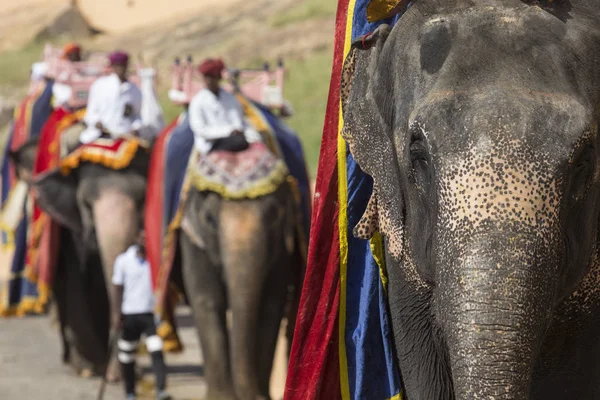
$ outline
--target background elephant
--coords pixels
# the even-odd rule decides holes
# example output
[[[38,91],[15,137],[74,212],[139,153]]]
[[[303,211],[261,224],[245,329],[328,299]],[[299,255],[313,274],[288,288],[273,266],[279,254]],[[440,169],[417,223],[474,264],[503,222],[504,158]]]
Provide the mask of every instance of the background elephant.
[[[184,281],[189,302],[193,310],[203,353],[208,394],[207,398],[212,400],[227,399],[269,399],[269,382],[277,338],[287,301],[294,288],[297,290],[302,278],[303,264],[302,251],[296,244],[298,208],[290,186],[285,182],[272,194],[254,199],[233,201],[225,200],[215,193],[190,191],[184,210],[180,243],[182,255]],[[227,309],[232,313],[229,333],[226,315]],[[288,318],[288,324],[293,324],[293,320]]]
[[[389,301],[397,358],[407,399],[600,399],[600,308],[599,215],[600,175],[598,125],[600,118],[600,1],[594,0],[539,2],[539,6],[516,0],[490,1],[469,0],[453,1],[421,0],[414,3],[392,29],[385,25],[354,43],[343,70],[342,95],[344,122],[343,135],[361,169],[374,178],[374,189],[369,210],[355,232],[365,239],[376,225],[385,237]]]
[[[88,314],[82,326],[98,328],[96,334],[106,346],[108,335],[108,305],[107,286],[111,281],[113,265],[117,256],[125,251],[133,242],[140,227],[145,195],[146,179],[146,172],[149,160],[149,152],[139,149],[130,166],[121,170],[113,170],[97,164],[83,163],[69,175],[64,175],[57,169],[34,179],[28,178],[36,193],[36,200],[41,208],[62,226],[66,228],[75,242],[77,251],[76,258],[79,262],[81,270],[79,275],[69,275],[76,270],[63,271],[68,280],[64,281],[59,280],[57,284],[71,284],[79,290],[95,288],[95,300],[89,300],[101,305],[94,309],[102,314]],[[30,177],[36,146],[32,141],[10,156],[17,166],[20,176]],[[87,343],[79,331],[70,328],[62,333],[70,343],[80,342]],[[88,349],[81,354],[96,370],[101,370],[104,357],[85,357],[93,350]],[[104,271],[101,280],[95,275],[100,268]],[[114,376],[118,373],[116,361],[111,372]],[[102,290],[98,289],[97,282],[102,282]],[[66,291],[70,296],[73,291]],[[92,291],[81,294],[89,295]],[[74,261],[66,264],[71,266]],[[94,281],[90,282],[93,274]],[[71,336],[64,334],[70,332]],[[80,348],[87,347],[82,344]]]

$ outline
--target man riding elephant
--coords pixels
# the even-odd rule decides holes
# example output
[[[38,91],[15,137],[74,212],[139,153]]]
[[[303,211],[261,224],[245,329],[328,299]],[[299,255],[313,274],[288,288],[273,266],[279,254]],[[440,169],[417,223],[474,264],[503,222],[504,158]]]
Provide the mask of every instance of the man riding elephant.
[[[61,58],[68,61],[73,62],[82,62],[81,47],[78,43],[74,42],[69,42],[64,46],[61,54]]]
[[[241,93],[230,93],[219,86],[225,65],[219,60],[208,59],[199,68],[206,86],[191,101],[188,112],[195,145],[184,181],[177,215],[169,225],[169,231],[178,223],[183,277],[188,301],[192,308],[203,352],[208,390],[207,399],[269,399],[269,380],[281,322],[288,310],[288,328],[294,327],[295,302],[304,268],[305,249],[303,215],[307,210],[302,209],[298,183],[306,176],[296,178],[290,171],[293,166],[288,166],[284,147],[298,139],[286,129],[270,111],[251,101]],[[304,166],[301,145],[290,152]],[[231,312],[232,330],[227,329],[227,310]],[[279,140],[278,134],[290,141]]]
[[[249,143],[257,142],[262,140],[260,134],[250,126],[245,123],[242,106],[234,95],[222,89],[220,83],[225,66],[221,60],[208,59],[200,65],[199,70],[203,76],[206,87],[199,92],[190,103],[189,110],[190,125],[194,133],[196,150],[203,155],[215,150],[241,151],[246,149]]]
[[[137,136],[142,125],[141,116],[142,95],[139,88],[128,80],[129,57],[125,52],[116,51],[109,56],[110,66],[113,72],[109,75],[96,80],[90,88],[86,113],[84,121],[88,128],[80,135],[80,143],[90,143],[103,135],[114,138],[130,134]]]

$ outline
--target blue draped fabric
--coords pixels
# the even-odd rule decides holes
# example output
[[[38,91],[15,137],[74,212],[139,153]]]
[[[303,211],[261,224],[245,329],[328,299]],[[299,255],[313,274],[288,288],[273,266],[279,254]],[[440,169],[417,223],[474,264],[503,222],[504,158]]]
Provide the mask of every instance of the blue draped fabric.
[[[54,82],[50,80],[46,85],[43,91],[34,104],[32,109],[29,138],[37,138],[40,134],[43,126],[53,110],[52,105],[52,90]]]
[[[1,206],[3,207],[8,197],[9,192],[11,187],[10,176],[10,165],[9,161],[8,154],[10,150],[10,144],[12,140],[14,129],[14,124],[11,124],[11,126],[5,147],[2,155],[1,178],[2,179],[1,186]],[[2,244],[7,246],[8,242],[8,233],[2,229]]]
[[[187,167],[194,143],[194,136],[189,124],[187,115],[183,114],[181,122],[174,129],[167,138],[164,175],[164,197],[163,212],[165,224],[163,226],[163,236],[166,232],[166,228],[176,215],[179,203],[181,191]]]
[[[380,400],[394,398],[399,395],[401,388],[400,374],[393,351],[393,340],[387,306],[387,298],[381,278],[380,267],[373,256],[370,241],[357,239],[353,235],[352,231],[362,216],[372,193],[373,185],[372,178],[364,173],[358,166],[347,147],[346,154],[347,190],[348,199],[347,210],[348,225],[347,229],[348,247],[348,259],[347,266],[345,344],[348,370],[348,379],[351,399],[367,399]],[[352,30],[352,40],[373,31],[382,23],[393,25],[399,17],[375,23],[367,23],[366,10],[369,0],[356,0],[354,10]]]
[[[304,232],[307,238],[309,237],[311,210],[311,192],[310,179],[307,171],[303,148],[300,140],[294,131],[288,127],[277,117],[267,109],[255,103],[255,107],[259,108],[272,130],[282,151],[282,155],[291,175],[296,179],[301,196],[301,205],[303,217],[303,224]]]

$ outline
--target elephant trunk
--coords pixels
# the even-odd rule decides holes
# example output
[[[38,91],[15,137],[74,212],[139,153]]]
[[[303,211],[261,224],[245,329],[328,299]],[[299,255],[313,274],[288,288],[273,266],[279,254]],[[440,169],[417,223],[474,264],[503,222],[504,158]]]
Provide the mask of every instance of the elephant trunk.
[[[439,272],[436,312],[444,330],[449,352],[456,399],[529,399],[531,377],[545,330],[549,323],[554,288],[557,284],[553,280],[552,266],[547,261],[549,252],[534,235],[507,234],[496,234],[479,237],[460,251],[457,257]]]

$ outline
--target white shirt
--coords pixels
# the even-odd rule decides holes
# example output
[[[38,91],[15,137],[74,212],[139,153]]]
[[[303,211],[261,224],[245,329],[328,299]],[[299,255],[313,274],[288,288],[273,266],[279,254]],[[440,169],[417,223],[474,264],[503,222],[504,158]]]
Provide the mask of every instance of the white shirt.
[[[262,137],[257,131],[244,122],[243,108],[235,96],[221,89],[218,96],[208,89],[202,89],[191,101],[188,109],[190,126],[194,134],[196,149],[202,154],[206,154],[211,149],[213,141],[230,136],[232,132],[236,130],[243,131],[246,139],[250,143],[261,141]]]
[[[80,140],[83,143],[89,143],[101,136],[101,131],[95,127],[98,122],[102,123],[104,129],[114,137],[119,137],[130,133],[141,128],[142,124],[140,115],[142,103],[142,95],[140,89],[129,81],[121,82],[117,75],[113,74],[99,78],[91,85],[89,93],[86,114],[84,118],[87,128],[81,135]],[[125,111],[126,105],[132,106],[132,112],[130,116],[125,116]]]
[[[124,315],[137,314],[152,313],[155,305],[155,300],[152,288],[150,265],[147,260],[141,259],[138,255],[138,245],[133,245],[124,253],[118,256],[115,262],[112,280],[113,285],[123,286],[123,298],[121,310]]]

